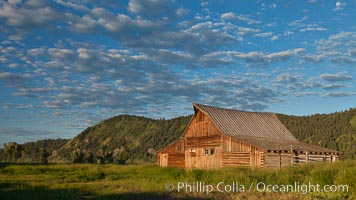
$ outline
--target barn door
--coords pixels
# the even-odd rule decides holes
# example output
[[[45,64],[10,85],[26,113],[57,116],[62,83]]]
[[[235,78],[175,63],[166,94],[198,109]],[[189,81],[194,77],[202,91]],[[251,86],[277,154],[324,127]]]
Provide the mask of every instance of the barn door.
[[[166,154],[161,154],[160,157],[160,166],[161,166],[163,167],[168,166],[168,153],[164,153]]]
[[[199,167],[197,165],[197,156],[196,149],[192,148],[193,149],[190,149],[186,151],[185,150],[186,160],[185,159],[186,168],[190,169]]]

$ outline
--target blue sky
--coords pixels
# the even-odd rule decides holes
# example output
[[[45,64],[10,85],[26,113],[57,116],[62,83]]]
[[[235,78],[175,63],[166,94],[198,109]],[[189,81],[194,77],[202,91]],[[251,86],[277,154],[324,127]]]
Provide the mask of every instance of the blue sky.
[[[9,0],[0,2],[0,143],[11,141],[21,142],[49,138],[71,138],[83,129],[109,117],[122,114],[141,115],[156,118],[169,118],[193,113],[191,102],[250,111],[266,111],[297,115],[306,115],[316,113],[329,113],[355,107],[356,47],[355,1],[310,0],[305,1],[225,1],[131,0],[127,1],[65,0]]]

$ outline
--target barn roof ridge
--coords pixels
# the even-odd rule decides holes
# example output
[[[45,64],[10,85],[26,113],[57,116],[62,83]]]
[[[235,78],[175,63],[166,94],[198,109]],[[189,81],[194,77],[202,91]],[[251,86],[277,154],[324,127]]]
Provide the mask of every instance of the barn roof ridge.
[[[264,114],[275,114],[274,112],[270,112],[254,111],[248,111],[235,109],[229,108],[225,108],[214,106],[204,104],[196,103],[192,103],[193,107],[195,106],[199,106],[197,107],[201,106],[215,108],[220,109],[233,111],[245,113],[249,113]]]
[[[201,104],[193,103],[193,107],[200,110],[207,115],[221,132],[223,134],[237,138],[244,137],[248,137],[263,138],[281,141],[298,141],[295,137],[285,126],[278,118],[275,113],[261,112],[252,112],[235,110],[216,107]]]

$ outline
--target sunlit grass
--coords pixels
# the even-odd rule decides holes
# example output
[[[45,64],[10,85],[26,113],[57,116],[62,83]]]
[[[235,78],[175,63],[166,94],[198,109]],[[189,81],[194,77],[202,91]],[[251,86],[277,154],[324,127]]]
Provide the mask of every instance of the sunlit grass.
[[[318,198],[335,199],[356,198],[355,193],[356,189],[355,185],[356,181],[356,161],[343,161],[335,163],[322,163],[310,165],[303,165],[295,167],[287,167],[280,169],[259,169],[237,168],[226,168],[218,170],[187,170],[176,168],[161,168],[153,164],[131,165],[120,166],[111,164],[105,165],[77,164],[37,165],[5,165],[0,168],[0,192],[3,194],[0,199],[29,199],[28,196],[34,197],[31,199],[76,199],[85,198],[108,199],[127,199],[131,196],[136,199],[148,199],[186,197],[214,198],[251,199],[269,198],[274,199],[311,199]],[[178,182],[196,182],[200,181],[211,184],[216,184],[222,181],[227,183],[236,182],[245,185],[255,184],[261,182],[272,184],[291,184],[295,182],[304,183],[312,182],[323,185],[328,184],[347,184],[350,192],[346,193],[339,192],[335,193],[310,193],[303,195],[296,193],[259,193],[255,191],[248,193],[220,194],[218,193],[208,194],[180,193],[174,192],[170,193],[165,190],[165,184],[169,182],[174,184]]]

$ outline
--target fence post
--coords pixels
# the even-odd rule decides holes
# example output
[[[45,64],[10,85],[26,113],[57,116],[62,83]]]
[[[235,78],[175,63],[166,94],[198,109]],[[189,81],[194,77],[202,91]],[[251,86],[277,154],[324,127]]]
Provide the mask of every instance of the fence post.
[[[294,154],[293,150],[293,146],[291,145],[290,144],[291,150],[290,148],[291,156],[291,165],[295,164],[294,163],[294,155],[292,154]]]

